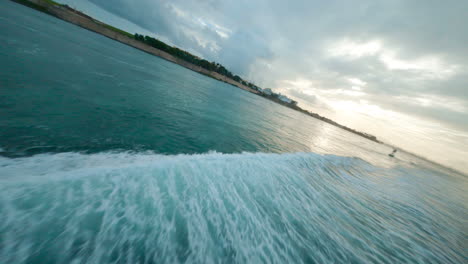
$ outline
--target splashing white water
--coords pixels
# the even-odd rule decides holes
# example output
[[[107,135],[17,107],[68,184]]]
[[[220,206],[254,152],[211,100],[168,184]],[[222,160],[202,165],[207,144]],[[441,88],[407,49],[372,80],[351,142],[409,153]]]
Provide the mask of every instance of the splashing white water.
[[[417,169],[381,169],[358,159],[305,153],[289,154],[213,154],[165,156],[149,153],[108,153],[92,154],[62,153],[58,154],[44,154],[18,159],[0,158],[0,259],[4,263],[227,263],[297,263],[366,262],[463,263],[463,243],[466,239],[466,208],[462,202],[466,197],[462,190],[467,180]]]

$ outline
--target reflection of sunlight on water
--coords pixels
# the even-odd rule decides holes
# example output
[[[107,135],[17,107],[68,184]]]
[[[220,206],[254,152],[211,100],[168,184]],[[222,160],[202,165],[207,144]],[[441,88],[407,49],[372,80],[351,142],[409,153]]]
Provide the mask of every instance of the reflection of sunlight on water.
[[[376,105],[370,104],[364,100],[360,100],[359,103],[354,102],[350,101],[334,101],[330,102],[330,106],[331,104],[335,110],[340,112],[345,111],[344,113],[350,113],[354,114],[356,113],[365,114],[370,116],[388,119],[393,120],[397,120],[397,114],[393,111],[386,110]]]
[[[468,167],[462,159],[468,155],[468,135],[461,131],[449,128],[440,123],[420,118],[416,118],[400,113],[383,109],[377,106],[347,102],[339,102],[333,106],[337,108],[336,117],[337,122],[342,123],[347,126],[376,135],[381,140],[410,151],[427,158],[459,170],[467,171]]]
[[[437,121],[399,111],[397,104],[395,110],[388,109],[376,104],[372,104],[371,97],[360,94],[363,87],[367,86],[367,82],[354,77],[347,77],[349,90],[338,87],[326,89],[320,81],[306,79],[286,80],[281,81],[278,89],[298,102],[299,106],[328,118],[353,129],[374,135],[383,142],[396,146],[444,165],[458,170],[468,172],[468,164],[464,161],[464,157],[468,156],[468,133],[461,128],[457,128]],[[395,102],[426,108],[434,107],[465,114],[466,108],[462,101],[452,98],[428,95],[417,97],[400,96],[394,95]],[[373,42],[356,44],[343,42],[341,46],[335,47],[335,52],[348,54],[351,50],[356,51],[356,56],[369,50],[373,52],[377,50],[379,46]],[[321,137],[313,140],[313,148],[324,149],[330,146],[330,142]]]
[[[311,141],[310,146],[311,150],[318,153],[328,153],[324,150],[330,149],[329,145],[329,141],[330,137],[326,136],[331,132],[331,127],[322,125],[320,128],[315,131],[315,136],[310,137]]]
[[[365,100],[356,101],[334,100],[327,99],[326,103],[331,109],[327,109],[317,106],[312,106],[306,102],[299,99],[300,106],[327,117],[341,124],[357,130],[375,135],[379,140],[411,152],[444,165],[464,172],[468,171],[468,164],[464,161],[464,157],[468,156],[468,134],[461,130],[449,127],[445,125],[432,120],[414,117],[398,112],[385,109],[376,105],[371,104]],[[311,148],[320,150],[329,149],[332,143],[328,141],[326,136],[314,138]],[[319,133],[323,135],[330,133],[329,128],[324,127]]]
[[[376,166],[384,168],[390,168],[398,166],[405,167],[410,167],[412,166],[408,159],[393,159],[389,158],[387,154],[391,151],[391,147],[381,144],[377,144],[372,141],[368,140],[342,129],[322,122],[321,126],[314,127],[314,130],[308,135],[308,142],[311,152],[327,155],[335,155],[362,159]]]

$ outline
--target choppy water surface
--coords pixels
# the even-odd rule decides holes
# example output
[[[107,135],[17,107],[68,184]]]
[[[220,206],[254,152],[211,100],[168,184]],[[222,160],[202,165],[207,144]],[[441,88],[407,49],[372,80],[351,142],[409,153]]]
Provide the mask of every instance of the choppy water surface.
[[[399,152],[394,160],[386,155],[392,150],[253,95],[50,17],[3,0],[0,4],[0,170],[0,263],[465,263],[467,258],[467,177]]]

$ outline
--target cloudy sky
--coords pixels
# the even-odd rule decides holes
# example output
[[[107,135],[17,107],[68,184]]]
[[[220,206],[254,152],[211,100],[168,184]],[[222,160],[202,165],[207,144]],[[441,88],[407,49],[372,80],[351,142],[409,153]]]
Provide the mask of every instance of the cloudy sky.
[[[268,87],[298,100],[301,106],[359,130],[373,134],[384,141],[458,168],[464,164],[462,157],[468,156],[468,21],[468,1],[458,0],[359,0],[298,0],[292,1],[272,0],[63,0],[62,1],[99,19],[130,31],[151,35],[210,60],[218,61],[234,72],[264,88]]]

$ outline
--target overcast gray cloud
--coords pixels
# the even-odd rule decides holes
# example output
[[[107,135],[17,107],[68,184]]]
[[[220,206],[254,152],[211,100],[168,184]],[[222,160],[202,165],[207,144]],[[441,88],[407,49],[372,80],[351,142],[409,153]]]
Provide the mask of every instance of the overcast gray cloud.
[[[333,0],[328,1],[314,0],[283,1],[279,0],[172,0],[62,0],[78,7],[85,1],[89,1],[102,8],[140,26],[175,45],[193,52],[208,59],[220,62],[236,73],[264,87],[270,87],[297,99],[303,105],[359,129],[379,134],[379,130],[364,122],[349,123],[349,119],[338,114],[344,110],[367,116],[373,115],[376,119],[399,114],[422,120],[429,120],[466,132],[468,128],[468,37],[466,11],[468,7],[468,1],[412,0],[363,0],[359,1]],[[462,142],[468,149],[468,139],[463,135]]]

